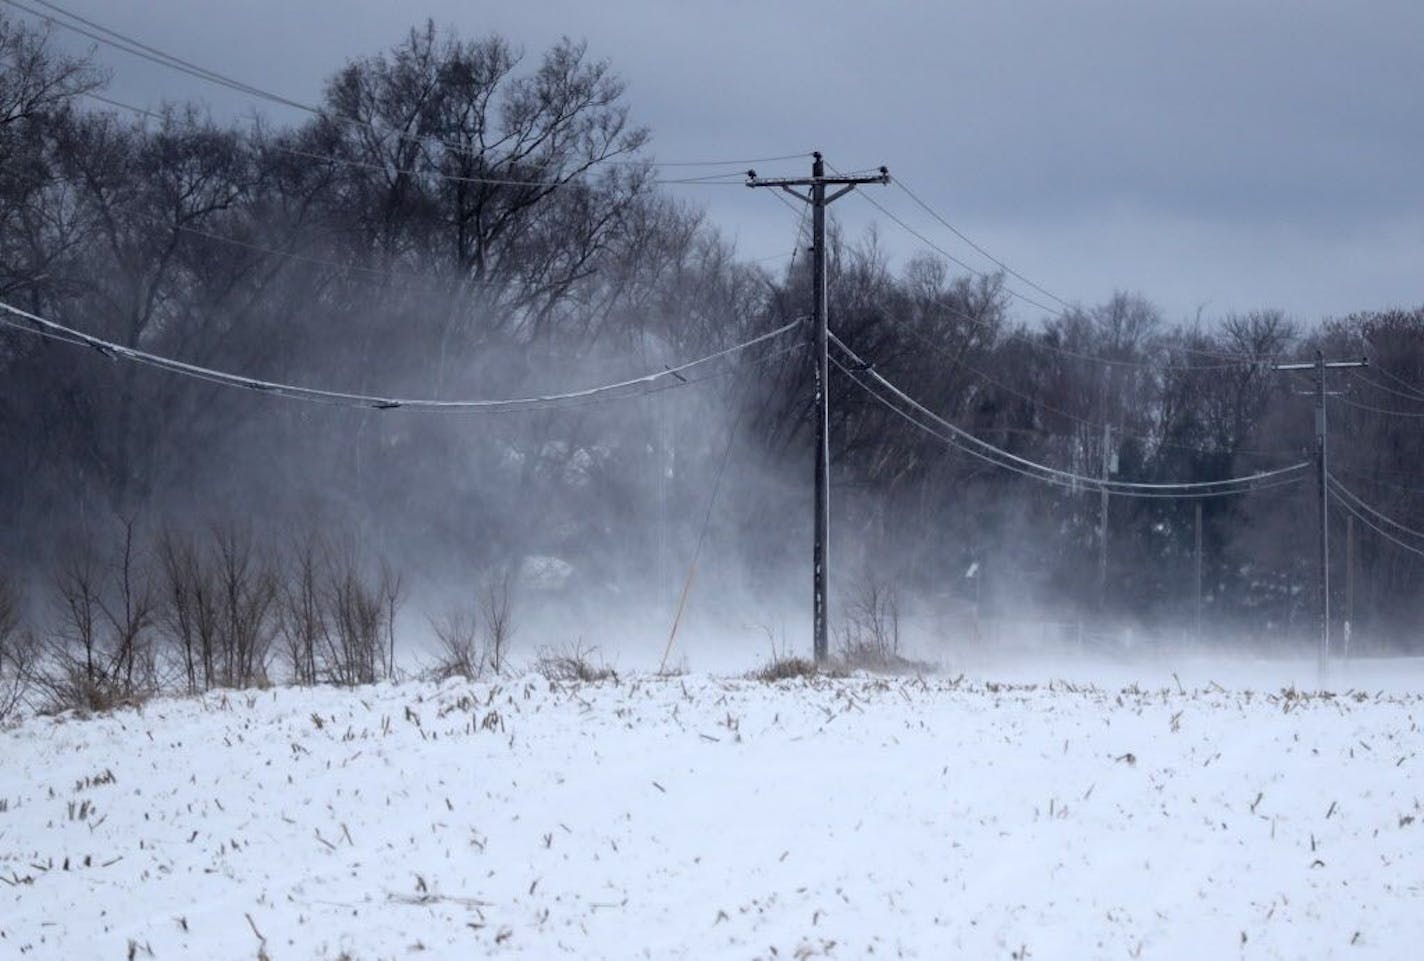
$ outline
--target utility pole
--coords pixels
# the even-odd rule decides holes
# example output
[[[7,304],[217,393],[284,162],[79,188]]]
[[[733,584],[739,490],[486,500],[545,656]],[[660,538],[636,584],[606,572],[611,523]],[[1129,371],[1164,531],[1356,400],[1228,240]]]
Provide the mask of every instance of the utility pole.
[[[828,384],[829,377],[827,279],[825,229],[825,208],[860,184],[889,184],[888,168],[882,166],[875,176],[825,176],[823,156],[816,151],[813,155],[812,175],[808,178],[759,178],[754,170],[747,171],[747,187],[777,187],[809,204],[812,209],[813,296],[816,429],[813,571],[813,650],[816,663],[824,663],[829,656],[827,594],[829,522],[829,422]],[[840,188],[827,195],[827,186]],[[801,191],[798,187],[809,188],[809,193]]]
[[[1098,608],[1100,617],[1105,616],[1107,604],[1108,538],[1109,494],[1106,484],[1114,467],[1112,460],[1112,427],[1105,423],[1103,427],[1101,477],[1104,483],[1100,490],[1099,558],[1098,559]]]
[[[1327,369],[1356,368],[1367,366],[1366,361],[1325,361],[1322,350],[1317,349],[1314,363],[1274,364],[1275,371],[1301,371],[1310,370],[1314,371],[1316,480],[1318,507],[1318,553],[1317,598],[1320,639],[1319,660],[1319,672],[1322,688],[1326,680],[1330,654],[1329,558],[1328,517],[1329,492],[1328,487],[1328,456],[1325,377]]]
[[[1355,558],[1355,515],[1347,513],[1346,550],[1346,607],[1343,628],[1343,658],[1348,664],[1352,639],[1354,614]]]
[[[1201,643],[1202,639],[1203,572],[1203,511],[1202,502],[1199,497],[1194,503],[1195,513],[1195,632],[1197,645]]]

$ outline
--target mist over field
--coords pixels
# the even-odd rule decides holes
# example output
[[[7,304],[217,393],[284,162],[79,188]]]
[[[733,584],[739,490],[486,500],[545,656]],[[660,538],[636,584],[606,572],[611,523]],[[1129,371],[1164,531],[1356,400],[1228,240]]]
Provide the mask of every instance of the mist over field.
[[[1418,3],[1180,5],[692,6],[632,0],[521,5],[0,0],[0,956],[29,959],[760,958],[1401,958],[1419,943],[1424,587],[1424,255]]]
[[[209,74],[183,80],[252,95],[284,119],[220,116],[178,97],[147,105],[114,98],[110,46],[76,54],[65,28],[5,14],[0,257],[4,318],[0,488],[11,510],[1,538],[11,676],[56,659],[98,697],[260,680],[371,680],[437,660],[455,625],[479,648],[491,645],[490,604],[502,609],[501,656],[576,646],[622,664],[743,668],[804,652],[808,634],[812,424],[809,219],[802,203],[767,190],[788,205],[782,257],[746,257],[707,210],[744,182],[740,159],[665,163],[614,60],[574,39],[529,52],[504,37],[427,24],[333,64],[320,91],[283,96]],[[894,181],[860,187],[887,215],[884,225],[847,230],[833,209],[828,253],[830,325],[843,348],[830,379],[832,494],[830,622],[836,647],[884,649],[927,667],[1064,652],[1114,660],[1163,651],[1309,656],[1318,638],[1311,425],[1306,376],[1272,370],[1281,361],[1368,357],[1370,369],[1331,374],[1332,497],[1332,631],[1358,655],[1415,652],[1420,605],[1416,471],[1424,313],[1372,304],[1322,323],[1268,307],[1171,319],[1145,293],[1117,292],[1098,305],[1060,299],[998,259],[980,270],[920,232],[918,250],[887,246],[884,233],[939,212]],[[765,172],[803,174],[810,152],[745,160]],[[862,157],[834,156],[831,170],[857,169]]]

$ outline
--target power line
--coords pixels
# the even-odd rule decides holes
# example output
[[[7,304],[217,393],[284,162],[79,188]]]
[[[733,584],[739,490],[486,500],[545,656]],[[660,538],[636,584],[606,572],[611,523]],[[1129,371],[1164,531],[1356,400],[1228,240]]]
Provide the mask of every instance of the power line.
[[[944,248],[910,225],[868,194],[862,194],[863,198],[889,219],[917,239],[947,259],[978,277],[990,277],[987,273],[974,267],[950,253]],[[1063,310],[1050,307],[1019,292],[1011,287],[1004,285],[1003,289],[1013,297],[1056,316],[1063,316]]]
[[[993,255],[957,228],[923,200],[901,180],[897,177],[895,185],[931,216],[955,235],[1001,269],[1068,309],[1073,309],[1071,304],[1023,275],[1007,264]]]
[[[516,178],[482,177],[447,173],[439,170],[423,170],[394,168],[381,163],[299,149],[276,142],[264,142],[262,148],[300,159],[359,169],[410,176],[428,175],[440,181],[464,184],[556,188],[571,186],[580,183],[575,177],[605,162],[596,160],[585,162],[565,179],[543,180]],[[727,172],[693,177],[671,178],[650,178],[647,183],[659,185],[741,186],[740,173]],[[132,112],[145,118],[166,122],[171,118],[164,113],[129,104],[101,94],[86,92],[83,96],[101,103]],[[447,144],[447,148],[458,153],[472,154]],[[7,3],[14,0],[0,0]]]
[[[1097,430],[1102,430],[1105,424],[1057,408],[1010,386],[960,357],[955,356],[931,338],[916,330],[902,319],[887,312],[898,328],[904,331],[933,351],[992,385],[1043,410]],[[1163,448],[1179,450],[1206,455],[1229,452],[1214,452],[1158,439],[1119,427],[1114,427],[1120,434]],[[1287,452],[1239,449],[1228,453],[1274,456]]]
[[[1019,341],[1036,350],[1107,366],[1146,370],[1209,371],[1238,369],[1258,362],[1248,357],[1167,345],[1169,349],[1177,349],[1186,352],[1237,359],[1217,364],[1191,364],[1171,365],[1107,358],[1046,343],[1028,334],[1015,331],[998,332],[1008,339]],[[955,264],[982,278],[991,279],[989,275],[967,264],[889,211],[867,194],[863,197],[911,235]],[[1024,296],[1006,285],[1001,285],[1003,290],[1010,295],[1046,311],[1051,315],[1063,319],[1068,316],[1065,311],[1049,307]],[[988,326],[988,321],[945,304],[944,309],[957,316],[982,326]]]
[[[273,145],[281,152],[298,158],[391,174],[410,176],[428,175],[442,181],[459,184],[551,188],[561,188],[579,184],[573,176],[586,172],[593,164],[582,165],[566,179],[554,180],[470,176],[446,173],[436,170],[422,170],[335,156],[289,147]],[[648,183],[663,185],[740,186],[740,180],[716,179],[735,177],[737,174],[718,174],[705,177],[685,178],[652,178]]]
[[[1346,497],[1360,508],[1366,511],[1382,522],[1404,533],[1424,541],[1424,532],[1417,531],[1391,518],[1370,505],[1343,484],[1332,472],[1329,476],[1329,481],[1337,493]]]
[[[1336,396],[1336,400],[1348,407],[1379,414],[1407,418],[1424,418],[1424,411],[1404,411],[1396,409],[1380,407],[1352,400],[1344,396]]]
[[[1367,469],[1346,465],[1336,465],[1336,469],[1352,475],[1369,484],[1411,494],[1424,495],[1424,487],[1407,485],[1400,483],[1381,479],[1378,475],[1383,473],[1413,479],[1424,479],[1418,474],[1375,467]]]
[[[316,116],[370,129],[384,136],[391,135],[403,140],[438,144],[455,152],[471,154],[469,148],[429,135],[415,135],[397,130],[382,131],[373,123],[352,117],[334,116],[320,107],[246,83],[172,54],[70,11],[47,0],[32,0],[53,14],[37,10],[17,0],[0,0],[13,7],[102,44],[145,60],[258,99],[293,108]],[[602,165],[622,165],[638,167],[740,167],[750,163],[785,161],[809,156],[808,152],[801,152],[764,157],[699,161],[659,161],[641,158],[632,160],[609,157],[593,162]],[[92,99],[143,115],[160,116],[148,110],[89,92]],[[697,178],[673,178],[654,181],[663,184],[693,184],[713,181]],[[520,182],[529,185],[563,186],[562,181],[542,183]],[[82,27],[56,18],[52,14],[68,17]]]
[[[1381,365],[1370,368],[1375,372],[1381,374],[1399,385],[1408,389],[1409,393],[1399,395],[1415,400],[1424,401],[1424,389],[1413,383],[1391,372],[1385,367]],[[1375,384],[1375,386],[1385,389],[1383,385]]]
[[[708,167],[741,166],[749,163],[766,162],[800,158],[806,154],[791,154],[777,157],[706,161],[658,161],[651,159],[628,160],[604,159],[591,161],[588,166],[622,166],[660,168]],[[170,114],[119,100],[108,95],[87,91],[81,94],[88,99],[152,120],[167,122],[173,119]],[[727,172],[694,177],[654,179],[650,182],[660,184],[721,184],[740,185],[741,172]],[[308,159],[319,159],[338,164],[354,163],[347,158],[297,151],[279,144],[263,143],[262,147]],[[429,136],[416,136],[396,133],[404,139],[436,143],[455,153],[470,156],[477,156],[469,149]],[[381,132],[371,124],[349,119],[344,122]],[[445,178],[473,182],[476,178],[451,176]],[[531,184],[557,184],[562,182],[520,181]],[[184,121],[190,125],[196,125],[196,121]],[[0,0],[7,3],[13,0]]]
[[[1105,366],[1164,372],[1204,372],[1234,370],[1253,367],[1265,362],[1265,358],[1254,358],[1243,355],[1220,354],[1193,348],[1164,344],[1164,349],[1180,351],[1185,354],[1199,354],[1226,358],[1233,357],[1238,359],[1211,364],[1164,364],[1108,358],[1046,343],[1023,334],[1011,333],[1006,336],[1023,342],[1034,349],[1083,361],[1101,364]]]
[[[895,185],[910,197],[916,204],[947,229],[1001,269],[1026,284],[1058,303],[1067,310],[1073,310],[1074,306],[1056,294],[1033,281],[1003,261],[999,259],[956,227],[920,197],[898,177]],[[1196,353],[1204,356],[1235,360],[1237,355],[1221,352],[1181,346],[1175,348],[1187,353]],[[1204,366],[1190,369],[1211,369]]]
[[[889,219],[917,239],[953,263],[974,275],[983,278],[991,276],[960,259],[900,218],[868,194],[862,194],[863,198]],[[1002,288],[1011,296],[1056,316],[1064,316],[1064,311],[1041,303],[1015,290],[1007,285]]]
[[[1008,338],[1018,340],[1035,349],[1071,358],[1110,366],[1137,369],[1191,371],[1208,371],[1236,369],[1256,363],[1253,359],[1241,356],[1166,345],[1170,349],[1234,359],[1219,364],[1193,364],[1167,365],[1102,357],[1046,343],[1029,335],[1010,331],[1004,335]],[[865,199],[914,237],[954,263],[980,277],[987,278],[991,276],[958,259],[866,194]],[[1067,311],[1050,307],[1025,296],[1007,285],[1001,287],[1011,296],[1047,312],[1053,316],[1064,320],[1069,316]],[[966,319],[983,324],[984,320],[950,308],[953,312]]]
[[[180,232],[269,256],[361,275],[370,281],[383,283],[394,278],[427,283],[437,278],[430,274],[395,268],[382,268],[321,258],[301,253],[295,250],[275,248],[160,217],[134,210],[124,210],[125,216],[148,222],[161,229]],[[87,186],[85,181],[61,175],[51,176],[51,181],[82,187]],[[475,281],[465,279],[462,283],[485,287],[506,287],[506,282],[489,280]]]
[[[1387,394],[1418,403],[1424,403],[1424,394],[1403,391],[1385,384],[1380,383],[1362,375],[1359,371],[1352,371],[1352,375],[1362,383]],[[1371,368],[1378,372],[1384,372],[1379,368]]]
[[[1067,310],[1073,310],[1074,306],[1062,298],[1031,280],[1000,259],[996,257],[956,227],[909,188],[901,179],[897,178],[896,186],[908,196],[923,210],[956,236],[1004,271],[1058,303]],[[1235,359],[1237,355],[1182,346],[1175,348],[1187,353],[1197,353],[1204,356],[1231,359]]]
[[[883,406],[926,433],[958,449],[991,465],[1031,479],[1078,491],[1082,488],[1103,490],[1101,479],[1078,475],[1068,475],[1076,480],[1065,480],[1059,477],[1039,473],[1000,459],[976,447],[967,445],[956,435],[942,432],[906,411],[860,379],[856,371],[833,359],[834,365]],[[1142,499],[1198,499],[1221,496],[1228,496],[1282,486],[1298,482],[1298,477],[1275,478],[1238,489],[1195,493],[1139,492],[1107,490],[1111,494]],[[1011,457],[1015,456],[985,443],[989,449]]]
[[[268,142],[260,145],[264,148],[300,159],[356,168],[412,176],[425,174],[446,182],[500,186],[518,186],[555,188],[576,185],[573,173],[566,179],[547,180],[507,177],[486,177],[452,174],[437,170],[426,171],[391,167],[381,163],[299,149],[279,143]],[[661,185],[718,185],[739,186],[741,182],[738,173],[727,172],[694,177],[672,178],[653,178],[646,182]],[[164,113],[126,103],[104,95],[88,92],[84,96],[101,103],[134,113],[145,118],[166,122],[171,118]],[[591,160],[578,167],[574,174],[584,173],[606,161]],[[472,154],[460,148],[443,144],[456,153]],[[9,4],[14,0],[0,0]]]
[[[180,224],[137,212],[130,212],[132,216],[148,221],[161,228],[178,231],[269,256],[364,275],[370,280],[383,282],[395,278],[428,282],[434,278],[430,275],[412,271],[371,267],[358,264],[346,264],[299,253],[295,251],[273,248],[184,224]],[[507,286],[501,281],[473,281],[465,280],[464,283],[490,287]]]
[[[988,253],[955,228],[908,189],[902,186],[906,193],[945,226],[1006,271],[1064,305],[1064,309],[1048,306],[1022,294],[1006,284],[1001,284],[1003,290],[1012,297],[1043,310],[1055,318],[1066,319],[1074,308],[1060,297],[1040,287]],[[868,194],[865,198],[889,219],[915,238],[950,261],[978,277],[991,280],[991,275],[972,266],[954,255],[886,208]],[[1021,340],[1033,348],[1066,356],[1107,365],[1143,369],[1161,369],[1164,365],[1106,358],[1045,344],[1021,334],[1007,333],[1008,338]],[[1255,359],[1236,354],[1172,345],[1163,345],[1168,349],[1180,350],[1184,353],[1220,358],[1227,362],[1216,364],[1195,364],[1173,365],[1173,370],[1215,370],[1234,369],[1260,362]],[[972,322],[983,323],[982,319],[955,311]]]
[[[683,372],[726,357],[785,334],[801,323],[799,319],[739,344],[683,364],[622,381],[576,391],[520,398],[452,401],[371,396],[272,382],[198,366],[104,340],[0,302],[0,309],[18,319],[0,318],[0,324],[19,330],[88,346],[108,357],[122,359],[207,382],[293,399],[339,406],[384,410],[400,409],[421,412],[456,413],[498,413],[556,408],[608,397],[640,396],[646,387],[666,378],[686,382]]]
[[[416,271],[365,266],[361,264],[347,263],[303,254],[295,250],[285,250],[264,245],[137,211],[127,210],[126,215],[149,222],[162,229],[177,231],[266,255],[363,275],[374,282],[383,282],[396,278],[425,282],[436,279],[433,275]],[[462,279],[463,284],[484,287],[504,287],[509,285],[506,281]],[[51,182],[61,182],[84,187],[86,182],[71,177],[56,175],[51,177]],[[788,254],[778,254],[750,261],[756,263],[787,259]]]
[[[1338,485],[1330,490],[1337,504],[1376,533],[1402,549],[1419,556],[1424,557],[1424,550],[1404,542],[1381,527],[1339,494]]]
[[[1173,497],[1212,496],[1241,493],[1267,481],[1300,472],[1310,465],[1304,462],[1270,471],[1216,481],[1160,483],[1113,481],[1078,474],[1035,462],[1001,449],[959,427],[928,408],[883,377],[832,333],[831,342],[855,364],[855,371],[840,367],[865,389],[857,373],[864,373],[900,400],[950,432],[957,440],[956,445],[992,463],[1026,472],[1038,479],[1076,489],[1084,487],[1121,496],[1150,496]],[[1227,487],[1236,487],[1241,489],[1221,490]]]
[[[314,114],[320,115],[321,111],[316,107],[254,87],[148,45],[44,0],[33,0],[51,11],[85,26],[77,26],[14,0],[2,0],[7,4],[41,19],[136,57],[248,95]]]

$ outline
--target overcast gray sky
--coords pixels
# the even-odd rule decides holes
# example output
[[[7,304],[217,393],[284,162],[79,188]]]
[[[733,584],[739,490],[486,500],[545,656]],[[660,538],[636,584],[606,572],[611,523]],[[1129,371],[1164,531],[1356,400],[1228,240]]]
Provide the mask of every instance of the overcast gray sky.
[[[626,79],[634,119],[652,128],[656,158],[669,161],[752,157],[821,149],[840,168],[884,165],[968,235],[1022,273],[1069,301],[1098,304],[1118,288],[1143,292],[1173,320],[1278,306],[1307,321],[1352,310],[1424,305],[1424,0],[1229,0],[928,3],[684,2],[677,0],[536,0],[508,3],[443,0],[54,0],[63,7],[224,73],[304,101],[319,98],[322,80],[348,58],[386,49],[427,16],[467,37],[497,31],[535,55],[562,35],[584,39]],[[764,190],[674,187],[702,205],[749,259],[790,250],[795,217]],[[239,96],[102,47],[97,57],[113,69],[112,95],[152,104],[164,99],[204,99],[221,115],[248,107]],[[869,187],[877,200],[951,252],[978,266],[991,266],[891,187]],[[853,195],[833,208],[852,235],[878,221],[883,245],[898,258],[922,245]],[[808,173],[799,161],[757,165],[763,175]],[[266,117],[296,121],[302,116],[261,104]],[[81,51],[89,41],[59,32],[62,43]]]

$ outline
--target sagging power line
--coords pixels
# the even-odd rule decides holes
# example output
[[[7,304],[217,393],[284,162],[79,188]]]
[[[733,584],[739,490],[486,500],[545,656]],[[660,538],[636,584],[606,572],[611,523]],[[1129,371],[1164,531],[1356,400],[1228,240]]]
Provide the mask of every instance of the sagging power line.
[[[553,179],[537,179],[525,177],[502,177],[456,174],[432,169],[420,170],[396,167],[375,162],[296,148],[277,142],[266,142],[262,148],[298,159],[354,169],[408,176],[426,175],[442,182],[471,185],[553,189],[577,186],[585,183],[578,177],[600,166],[612,165],[607,159],[591,159],[578,165],[564,177]],[[651,177],[641,182],[653,185],[669,186],[674,185],[741,186],[741,175],[737,173],[718,173],[688,177]],[[170,118],[163,113],[129,104],[101,94],[86,91],[85,98],[131,112],[146,119],[168,122]],[[478,157],[466,148],[439,141],[440,145],[455,154]],[[627,161],[624,165],[652,168],[660,165],[654,162]],[[727,166],[738,162],[716,161],[706,166]]]
[[[518,398],[465,400],[384,397],[336,391],[275,382],[207,368],[115,343],[55,322],[0,301],[0,310],[11,316],[0,318],[0,325],[76,345],[90,347],[107,357],[124,360],[210,383],[291,399],[337,406],[379,410],[401,410],[432,413],[502,413],[552,409],[597,401],[642,395],[651,385],[666,380],[688,383],[683,373],[728,357],[788,333],[802,322],[798,319],[753,338],[695,360],[625,380],[574,391]]]
[[[933,339],[915,329],[913,325],[885,310],[896,330],[903,331],[932,352],[941,356],[954,367],[962,369],[991,385],[1046,412],[1097,431],[1109,427],[1106,423],[1066,411],[1014,387],[972,364],[961,355],[951,352]],[[1171,442],[1114,426],[1113,430],[1121,436],[1133,438],[1157,447],[1199,454],[1217,453],[1187,445]],[[1234,454],[1265,456],[1279,456],[1287,451],[1235,448]],[[945,306],[949,312],[964,317],[971,316],[955,308]]]
[[[419,135],[396,129],[384,130],[373,122],[354,117],[335,115],[321,107],[247,83],[168,52],[68,10],[48,0],[32,0],[44,10],[38,10],[18,0],[0,0],[14,8],[111,48],[141,59],[256,99],[291,108],[344,125],[361,127],[398,140],[437,144],[453,152],[471,154],[470,148],[429,135]],[[592,165],[677,168],[692,167],[742,167],[749,163],[786,161],[807,156],[805,151],[766,157],[693,161],[658,161],[648,158],[622,159],[616,156],[601,158]],[[564,186],[563,181],[461,178],[467,181],[499,185],[538,186]],[[89,92],[93,100],[143,115],[162,117],[155,112]],[[708,178],[666,178],[655,181],[664,184],[690,184],[719,182]],[[727,182],[731,185],[740,184],[739,179]]]
[[[1416,553],[1424,554],[1424,533],[1409,527],[1390,517],[1369,504],[1356,494],[1331,473],[1328,477],[1331,493],[1344,506],[1351,505],[1352,512],[1363,511],[1379,522],[1393,529],[1402,535],[1414,538],[1419,542],[1419,546],[1411,546],[1399,540],[1395,536],[1379,531],[1382,535],[1387,537],[1400,546]]]
[[[901,179],[897,178],[896,187],[948,230],[1002,270],[1056,302],[1066,309],[1072,309],[1072,304],[1028,278],[1003,261],[996,257],[968,236],[930,206]]]
[[[1302,481],[1309,462],[1303,462],[1272,470],[1215,481],[1159,483],[1117,481],[1064,470],[1039,463],[1004,450],[959,427],[921,403],[880,374],[874,367],[832,333],[831,341],[850,363],[836,365],[860,386],[891,409],[900,410],[887,396],[893,397],[947,433],[931,430],[935,436],[991,464],[1037,480],[1074,490],[1105,492],[1114,496],[1174,499],[1231,496],[1263,488]],[[884,393],[872,389],[862,377],[874,382]],[[906,418],[924,430],[926,424],[915,418]]]
[[[1026,296],[1004,283],[1000,284],[1001,289],[1011,297],[1043,310],[1052,318],[1067,319],[1081,312],[1079,308],[1030,280],[976,243],[910,190],[897,182],[906,195],[945,227],[999,267],[1002,271],[1015,277],[1059,303],[1063,307],[1053,307]],[[872,197],[866,195],[864,199],[905,232],[942,257],[976,277],[991,281],[995,276],[969,264],[908,223]],[[1057,346],[1010,330],[1005,336],[1022,342],[1033,349],[1100,364],[1138,369],[1161,369],[1164,365],[1092,355]],[[1173,370],[1208,371],[1235,369],[1257,366],[1263,362],[1263,358],[1168,344],[1168,349],[1220,359],[1220,364],[1171,364]],[[974,323],[983,323],[983,319],[949,308],[954,313]]]

